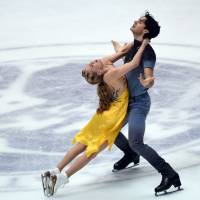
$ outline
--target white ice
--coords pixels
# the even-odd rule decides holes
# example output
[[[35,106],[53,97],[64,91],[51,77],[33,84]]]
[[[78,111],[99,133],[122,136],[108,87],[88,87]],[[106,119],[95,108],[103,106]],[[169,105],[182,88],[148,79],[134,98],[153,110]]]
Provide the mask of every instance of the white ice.
[[[157,150],[180,174],[184,190],[180,192],[160,197],[163,199],[178,200],[199,199],[200,159],[200,110],[199,106],[200,98],[200,48],[199,29],[200,4],[198,0],[173,0],[166,1],[156,0],[152,1],[146,0],[120,0],[101,1],[95,0],[20,0],[16,1],[8,0],[0,0],[0,109],[0,199],[7,200],[44,199],[40,179],[40,173],[45,169],[54,167],[64,154],[71,146],[71,140],[78,130],[88,121],[95,111],[97,100],[95,88],[85,83],[80,74],[83,65],[91,59],[105,55],[113,51],[110,41],[112,39],[122,42],[133,40],[129,28],[135,19],[142,15],[145,10],[149,10],[161,24],[161,34],[151,42],[157,54],[157,64],[155,70],[156,82],[154,87],[149,91],[152,99],[152,107],[147,119],[145,142]],[[161,177],[144,159],[137,168],[115,174],[111,172],[113,164],[123,155],[114,145],[111,152],[105,151],[86,167],[71,178],[70,183],[55,196],[56,199],[74,199],[78,200],[91,199],[124,199],[128,200],[135,199],[154,199],[154,187],[160,183]],[[123,131],[127,136],[127,127],[123,127]]]

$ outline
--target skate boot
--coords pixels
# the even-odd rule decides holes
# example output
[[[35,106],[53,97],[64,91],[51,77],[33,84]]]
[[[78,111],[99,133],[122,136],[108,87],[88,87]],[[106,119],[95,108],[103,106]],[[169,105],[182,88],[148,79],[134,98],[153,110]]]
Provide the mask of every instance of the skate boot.
[[[171,189],[172,184],[175,188],[179,188],[177,190],[173,191],[172,192],[175,192],[183,189],[180,188],[181,184],[181,182],[178,174],[177,173],[172,177],[170,178],[166,176],[162,176],[162,180],[160,184],[155,188],[155,196],[161,196],[157,194],[161,192],[164,192],[164,194],[171,193],[171,192],[168,192],[167,191],[170,187]]]
[[[54,175],[50,177],[49,186],[49,196],[52,196],[57,192],[58,188],[66,186],[64,185],[69,182],[69,180],[66,174],[59,173],[61,174]]]
[[[43,190],[45,196],[49,196],[49,187],[50,177],[53,175],[59,174],[60,172],[58,168],[54,168],[56,169],[52,169],[47,171],[42,174],[41,173],[41,178],[42,182]]]
[[[139,165],[140,158],[139,154],[138,156],[134,156],[133,158],[133,156],[129,154],[125,154],[119,161],[114,164],[113,169],[112,171],[115,172],[125,169],[133,167]],[[128,167],[129,163],[130,164],[133,163],[133,165]]]

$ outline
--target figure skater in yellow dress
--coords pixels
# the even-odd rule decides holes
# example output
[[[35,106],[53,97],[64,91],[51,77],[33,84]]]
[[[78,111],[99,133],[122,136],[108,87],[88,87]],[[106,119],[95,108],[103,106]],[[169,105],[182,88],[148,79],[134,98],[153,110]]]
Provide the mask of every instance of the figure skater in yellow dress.
[[[129,96],[126,81],[125,74],[139,65],[143,51],[150,40],[145,39],[133,59],[129,62],[117,68],[114,67],[113,63],[123,57],[128,51],[132,47],[133,43],[126,44],[116,53],[112,55],[104,57],[101,59],[95,60],[88,64],[82,71],[82,75],[88,83],[97,85],[97,93],[99,97],[99,106],[94,115],[84,128],[83,128],[77,133],[72,142],[75,145],[70,149],[68,151],[64,157],[58,164],[56,168],[45,172],[41,175],[43,184],[44,194],[47,196],[52,196],[57,190],[61,186],[66,184],[71,176],[82,168],[93,159],[97,156],[97,154],[107,147],[108,147],[110,150],[124,122],[127,110]],[[81,154],[75,161],[66,171],[61,173],[65,166],[69,164],[75,158],[80,154]],[[141,83],[144,80],[140,79]]]

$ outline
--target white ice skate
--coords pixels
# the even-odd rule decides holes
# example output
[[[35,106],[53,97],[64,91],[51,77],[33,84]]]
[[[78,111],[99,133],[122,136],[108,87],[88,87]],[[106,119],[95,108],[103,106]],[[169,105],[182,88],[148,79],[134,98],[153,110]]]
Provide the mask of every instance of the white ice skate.
[[[50,177],[49,186],[49,196],[52,196],[57,192],[58,188],[66,186],[64,185],[69,182],[69,180],[67,176],[68,175],[65,175],[61,173],[61,174],[54,175]]]
[[[50,189],[49,187],[50,177],[53,175],[59,174],[60,172],[58,168],[54,168],[56,169],[52,169],[45,172],[41,174],[41,177],[43,189],[44,195],[49,197],[50,195]]]

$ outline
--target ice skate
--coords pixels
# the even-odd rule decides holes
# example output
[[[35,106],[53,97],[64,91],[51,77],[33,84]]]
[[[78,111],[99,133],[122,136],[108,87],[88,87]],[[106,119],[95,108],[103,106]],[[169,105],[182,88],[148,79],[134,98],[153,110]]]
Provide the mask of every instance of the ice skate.
[[[49,187],[50,177],[53,175],[59,174],[60,172],[58,168],[54,168],[56,169],[52,169],[45,172],[41,174],[41,178],[42,182],[43,190],[45,196],[49,196]]]
[[[48,183],[49,185],[50,178],[50,174],[51,176],[50,171],[47,171],[45,172],[42,174],[41,173],[41,178],[42,182],[43,190],[45,196],[48,196],[49,190]]]
[[[175,192],[182,190],[184,190],[181,187],[181,182],[178,174],[177,174],[171,178],[165,177],[167,176],[162,176],[162,180],[160,184],[155,188],[155,196],[159,196],[164,195]],[[171,186],[173,186],[178,189],[176,190],[172,190],[172,191],[168,189],[171,189]]]
[[[50,176],[49,187],[49,196],[52,196],[57,192],[58,188],[63,187],[64,187],[65,184],[69,182],[69,180],[67,176],[63,174],[56,174],[58,175],[54,175]]]
[[[138,165],[139,165],[140,160],[139,156],[135,157],[125,154],[119,161],[114,164],[112,172],[117,172],[132,168]]]

